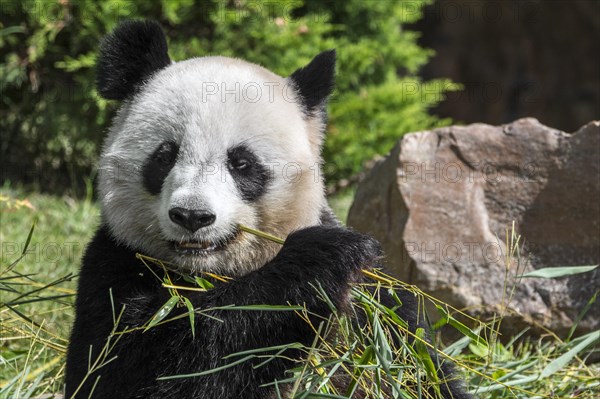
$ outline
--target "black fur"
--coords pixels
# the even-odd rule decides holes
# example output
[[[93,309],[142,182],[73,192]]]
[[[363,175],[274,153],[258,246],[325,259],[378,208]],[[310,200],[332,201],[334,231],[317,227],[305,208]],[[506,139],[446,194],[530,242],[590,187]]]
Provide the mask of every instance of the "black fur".
[[[335,50],[330,50],[321,53],[314,58],[308,65],[295,71],[289,78],[293,83],[297,91],[303,106],[308,115],[312,115],[316,111],[321,111],[334,88],[335,82],[335,70],[336,54]]]
[[[166,39],[160,25],[153,21],[127,21],[122,23],[110,34],[105,37],[101,43],[97,65],[97,89],[100,95],[107,99],[122,100],[133,95],[139,86],[153,74],[171,64],[168,54]]]
[[[220,366],[237,359],[223,360],[224,356],[245,350],[299,342],[310,346],[314,336],[308,324],[292,311],[213,310],[209,313],[213,318],[197,315],[194,339],[188,318],[153,327],[146,332],[139,331],[123,335],[109,356],[117,358],[88,378],[77,394],[76,398],[87,398],[94,381],[100,376],[92,398],[204,399],[264,398],[273,388],[260,388],[262,384],[286,378],[285,371],[294,365],[290,360],[278,359],[256,369],[252,367],[263,360],[251,361],[202,377],[158,381],[157,377],[198,372]],[[318,298],[310,284],[320,284],[337,307],[344,308],[348,295],[349,283],[356,280],[359,268],[371,266],[380,254],[378,243],[369,237],[340,228],[313,227],[291,234],[277,256],[260,269],[227,283],[217,283],[214,289],[204,292],[185,292],[195,308],[202,309],[231,305],[271,304],[275,305],[302,304],[315,314],[326,318],[330,313],[330,307]],[[90,344],[93,363],[113,327],[113,314],[109,292],[111,291],[116,313],[125,305],[120,327],[142,325],[169,299],[169,291],[161,287],[161,283],[135,256],[135,252],[116,243],[106,227],[101,227],[88,248],[81,269],[76,306],[76,316],[67,357],[66,397],[70,399],[87,372]],[[291,351],[286,356],[297,358],[299,353]]]
[[[254,153],[244,146],[238,146],[228,150],[228,168],[235,182],[237,188],[244,200],[250,202],[255,201],[263,195],[271,178],[269,171],[260,161]]]
[[[179,147],[175,142],[167,141],[160,144],[150,157],[145,162],[142,172],[144,186],[149,193],[153,195],[158,195],[162,189],[162,185],[168,174],[174,165],[179,151]]]

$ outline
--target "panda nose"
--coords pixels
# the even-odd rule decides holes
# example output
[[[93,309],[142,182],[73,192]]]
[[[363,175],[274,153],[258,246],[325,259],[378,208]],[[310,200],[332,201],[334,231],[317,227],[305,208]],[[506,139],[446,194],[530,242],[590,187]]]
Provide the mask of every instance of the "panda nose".
[[[169,210],[169,216],[172,221],[192,232],[196,231],[200,228],[213,224],[216,219],[216,215],[204,210],[193,210],[177,207]]]

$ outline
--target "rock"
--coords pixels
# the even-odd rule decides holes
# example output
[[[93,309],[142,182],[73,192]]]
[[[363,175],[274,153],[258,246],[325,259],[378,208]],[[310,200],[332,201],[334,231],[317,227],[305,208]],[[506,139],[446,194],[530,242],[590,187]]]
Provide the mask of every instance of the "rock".
[[[377,164],[359,186],[348,216],[348,225],[360,231],[370,233],[382,242],[391,271],[402,280],[413,284],[454,306],[481,317],[487,317],[509,308],[501,328],[504,333],[515,333],[528,326],[548,328],[561,335],[567,334],[580,312],[600,287],[600,268],[584,274],[554,279],[518,278],[522,273],[546,267],[600,264],[600,122],[591,122],[572,135],[545,126],[528,117],[499,127],[482,124],[449,127],[404,135],[386,159]],[[578,333],[588,332],[600,328],[600,301],[597,301],[579,324]],[[510,244],[513,225],[520,241]],[[519,248],[520,256],[516,257],[515,248]]]

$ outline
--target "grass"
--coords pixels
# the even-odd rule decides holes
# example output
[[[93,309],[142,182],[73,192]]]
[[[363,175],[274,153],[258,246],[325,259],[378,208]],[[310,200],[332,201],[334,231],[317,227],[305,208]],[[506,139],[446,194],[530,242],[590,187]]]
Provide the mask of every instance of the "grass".
[[[73,318],[73,302],[76,285],[76,276],[83,251],[98,222],[98,209],[90,200],[80,201],[37,194],[24,196],[21,192],[3,189],[0,194],[0,398],[27,398],[47,392],[59,392],[61,388],[67,342]],[[34,223],[35,227],[29,245],[25,249],[25,244]]]
[[[36,398],[41,395],[61,392],[66,348],[73,315],[72,307],[80,258],[98,223],[98,207],[88,199],[80,201],[37,194],[26,194],[21,191],[4,188],[0,192],[0,399],[17,398]],[[428,301],[436,305],[442,317],[437,326],[446,324],[458,332],[458,339],[450,343],[436,356],[455,359],[471,390],[482,398],[594,398],[600,396],[600,369],[597,364],[586,364],[585,359],[599,342],[599,332],[564,341],[550,333],[535,339],[520,335],[500,342],[495,331],[499,320],[484,323],[459,317],[460,313],[413,288],[409,287],[423,302]],[[314,345],[304,349],[308,361],[296,369],[292,377],[299,398],[307,387],[321,394],[347,398],[352,389],[365,389],[375,397],[388,397],[383,393],[377,393],[378,386],[394,391],[401,397],[409,398],[426,397],[424,375],[434,379],[424,342],[417,333],[415,345],[393,346],[388,334],[410,335],[400,320],[358,286],[352,291],[359,305],[369,312],[369,323],[366,331],[356,331],[342,316],[330,321],[341,327],[336,341],[332,343],[315,341]],[[356,377],[356,383],[346,392],[337,392],[331,383],[333,373]],[[348,192],[333,200],[334,211],[344,219],[353,193]],[[403,283],[385,276],[371,282],[382,289]],[[259,355],[254,353],[232,355],[232,361]],[[329,323],[313,327],[324,331],[331,327]],[[509,253],[506,257],[510,263],[519,253]],[[513,287],[507,286],[506,308]],[[155,325],[165,320],[148,320]],[[35,228],[27,245],[33,223]],[[270,348],[275,353],[283,348]],[[518,241],[513,234],[508,238]]]

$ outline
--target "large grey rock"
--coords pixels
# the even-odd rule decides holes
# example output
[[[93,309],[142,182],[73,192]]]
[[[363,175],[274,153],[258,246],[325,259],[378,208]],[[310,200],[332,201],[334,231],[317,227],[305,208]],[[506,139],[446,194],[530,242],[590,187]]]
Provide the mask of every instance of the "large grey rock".
[[[348,225],[373,235],[380,240],[386,252],[389,266],[398,277],[451,304],[482,317],[499,313],[517,285],[508,305],[508,315],[502,325],[504,332],[515,332],[527,326],[543,326],[564,335],[571,327],[578,314],[600,286],[600,271],[556,279],[529,278],[516,281],[519,274],[544,267],[599,264],[600,257],[600,122],[591,122],[572,135],[544,126],[534,119],[520,119],[508,125],[496,127],[483,124],[450,127],[404,135],[386,159],[377,164],[360,185],[348,216]],[[579,325],[580,333],[600,328],[600,301],[597,301]],[[520,261],[513,256],[506,267],[506,256],[510,249],[506,237],[514,222],[516,233],[522,236],[519,243]]]

